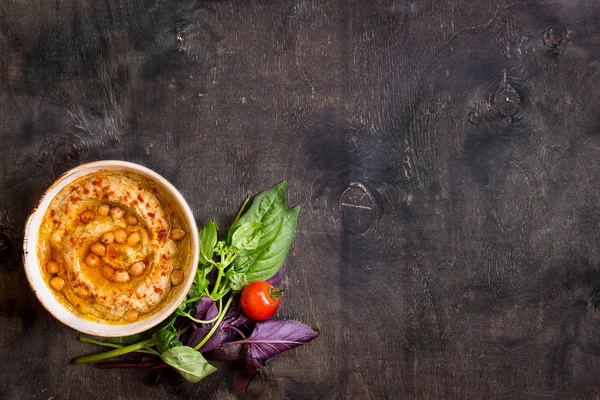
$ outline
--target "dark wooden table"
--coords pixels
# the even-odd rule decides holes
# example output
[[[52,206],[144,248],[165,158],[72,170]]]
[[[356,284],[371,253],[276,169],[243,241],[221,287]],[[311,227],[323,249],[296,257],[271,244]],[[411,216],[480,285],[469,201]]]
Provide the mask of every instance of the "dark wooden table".
[[[336,1],[23,1],[0,2],[0,380],[0,399],[166,399],[170,398],[367,399],[600,399],[600,394],[600,204],[600,3],[593,1]],[[21,243],[25,218],[45,188],[67,168],[99,159],[123,159],[149,166],[174,183],[188,200],[199,223],[214,217],[221,225],[231,221],[245,193],[256,193],[285,178],[289,181],[289,205],[303,205],[294,246],[285,266],[286,295],[279,316],[299,319],[321,332],[318,340],[273,360],[254,393],[236,394],[228,389],[228,372],[217,373],[197,385],[178,380],[153,387],[151,373],[68,365],[71,358],[92,351],[77,340],[78,333],[54,320],[32,295],[21,265]]]

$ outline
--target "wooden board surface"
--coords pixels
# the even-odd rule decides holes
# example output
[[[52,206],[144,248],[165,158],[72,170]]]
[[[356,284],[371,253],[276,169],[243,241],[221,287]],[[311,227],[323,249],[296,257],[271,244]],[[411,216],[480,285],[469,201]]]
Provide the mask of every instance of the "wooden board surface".
[[[600,299],[600,135],[600,3],[589,1],[397,1],[393,0],[303,1],[36,1],[1,1],[0,7],[0,399],[173,399],[178,398],[349,399],[600,399]],[[289,204],[303,206],[294,246],[285,266],[286,295],[279,316],[303,321],[321,332],[319,340],[278,357],[268,368],[253,393],[237,394],[229,390],[227,371],[194,385],[177,380],[153,387],[151,373],[68,365],[70,359],[92,350],[77,340],[77,333],[54,320],[39,304],[27,284],[19,255],[25,218],[45,188],[66,169],[98,159],[123,159],[149,166],[174,183],[188,200],[199,223],[213,217],[222,224],[231,221],[244,195],[262,190],[283,179],[289,180]]]

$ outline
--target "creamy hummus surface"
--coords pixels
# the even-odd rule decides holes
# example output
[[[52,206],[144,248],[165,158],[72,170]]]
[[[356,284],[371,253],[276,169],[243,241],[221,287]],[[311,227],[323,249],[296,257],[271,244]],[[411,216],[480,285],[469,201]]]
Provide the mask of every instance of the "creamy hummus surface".
[[[174,202],[153,183],[140,175],[121,171],[100,171],[80,178],[61,190],[52,201],[43,219],[37,244],[39,261],[49,284],[53,291],[76,311],[93,320],[120,323],[132,322],[158,311],[172,292],[177,290],[187,272],[181,268],[189,265],[189,242],[188,227],[184,225],[181,211],[174,206]]]

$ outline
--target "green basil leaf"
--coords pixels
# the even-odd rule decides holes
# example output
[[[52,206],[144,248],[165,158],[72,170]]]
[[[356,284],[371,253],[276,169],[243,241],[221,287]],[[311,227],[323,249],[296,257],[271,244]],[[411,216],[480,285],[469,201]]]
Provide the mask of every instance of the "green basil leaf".
[[[251,251],[256,249],[263,234],[262,231],[264,224],[258,222],[250,221],[244,223],[237,228],[232,235],[231,246],[235,248],[238,254],[242,254],[246,251]]]
[[[247,265],[246,278],[248,282],[257,281],[261,281],[269,279],[277,273],[283,264],[286,258],[293,240],[297,224],[299,212],[301,208],[299,206],[286,210],[283,220],[283,224],[280,232],[276,239],[269,247],[259,254],[251,264]]]
[[[228,286],[232,291],[237,292],[241,291],[248,283],[245,273],[238,273],[232,268],[230,268],[226,271],[225,276],[228,282]]]
[[[207,265],[212,260],[214,253],[214,248],[217,242],[218,231],[218,227],[214,220],[209,220],[204,226],[200,232],[199,238],[200,242],[200,263],[203,265]]]
[[[186,313],[187,306],[185,302],[182,302],[176,309],[175,311],[176,315],[185,315]]]
[[[160,329],[155,333],[152,336],[156,343],[157,350],[161,353],[174,347],[182,345],[177,336],[177,330],[171,325],[169,325]]]
[[[210,283],[208,279],[206,277],[208,274],[212,269],[211,267],[208,267],[203,270],[202,271],[198,270],[197,281],[195,282],[196,284],[197,291],[199,294],[199,296],[202,296],[205,290],[208,286]]]
[[[195,279],[186,297],[186,300],[197,298],[202,296],[202,293],[199,288],[200,287],[199,280],[200,279],[202,278],[200,274],[202,272],[199,270],[197,270]]]
[[[228,233],[227,238],[228,243],[231,244],[236,229],[248,221],[263,223],[262,235],[258,242],[257,247],[253,250],[260,252],[269,246],[276,238],[281,228],[284,214],[286,210],[286,191],[287,181],[282,181],[271,188],[258,194],[253,201],[251,206],[233,226]]]
[[[192,348],[187,346],[176,346],[162,353],[161,357],[163,361],[173,367],[187,380],[194,383],[199,381],[216,371],[216,368],[209,364],[200,352],[196,351]]]
[[[192,315],[195,315],[195,310],[197,305],[210,283],[206,277],[213,268],[213,267],[209,265],[204,267],[201,264],[197,269],[194,281],[186,297],[186,301],[181,304],[176,311],[176,315],[187,316],[189,311],[192,311]]]

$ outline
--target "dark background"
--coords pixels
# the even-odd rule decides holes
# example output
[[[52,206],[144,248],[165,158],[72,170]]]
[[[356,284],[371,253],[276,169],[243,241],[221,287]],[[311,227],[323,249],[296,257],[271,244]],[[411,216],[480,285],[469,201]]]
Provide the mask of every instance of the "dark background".
[[[20,1],[0,2],[0,374],[0,399],[190,398],[335,399],[600,399],[600,386],[600,276],[600,3],[593,1],[289,1]],[[53,319],[36,300],[25,278],[20,257],[24,219],[45,188],[62,172],[81,163],[102,159],[126,159],[152,168],[174,183],[188,200],[199,223],[215,217],[221,225],[231,221],[246,193],[256,193],[285,178],[289,181],[288,204],[303,206],[294,246],[285,265],[285,297],[278,316],[299,319],[320,332],[320,339],[276,358],[252,393],[237,394],[228,389],[229,372],[223,371],[196,385],[179,380],[153,387],[151,373],[68,365],[71,358],[97,349],[77,341],[78,334]]]

